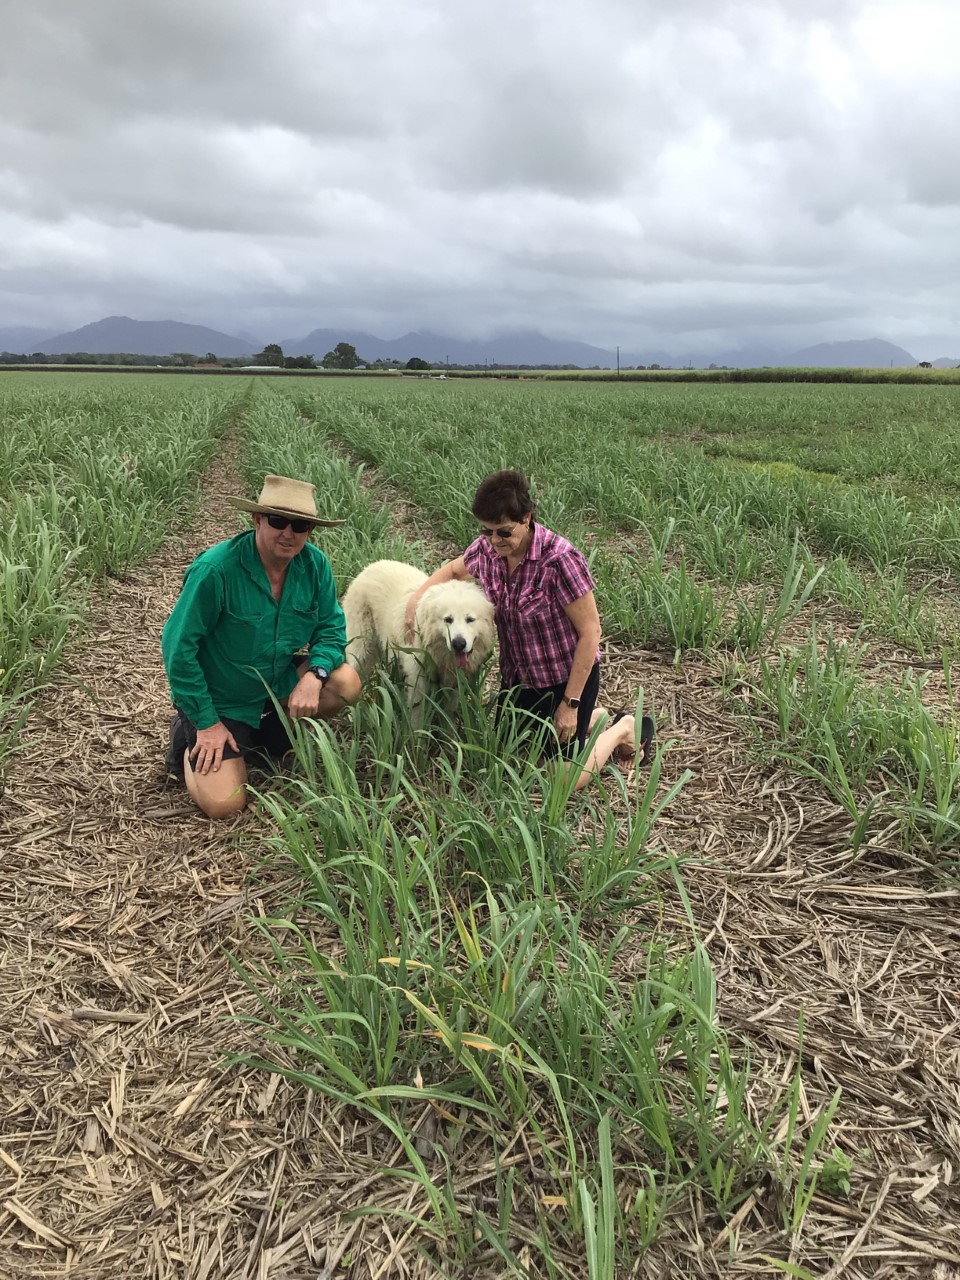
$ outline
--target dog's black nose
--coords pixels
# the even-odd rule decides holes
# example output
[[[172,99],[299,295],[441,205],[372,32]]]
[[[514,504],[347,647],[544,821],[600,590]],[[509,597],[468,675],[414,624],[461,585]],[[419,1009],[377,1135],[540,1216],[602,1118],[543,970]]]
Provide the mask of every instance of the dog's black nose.
[[[452,638],[451,643],[451,647],[455,653],[463,653],[467,648],[467,641],[463,636],[457,635]]]

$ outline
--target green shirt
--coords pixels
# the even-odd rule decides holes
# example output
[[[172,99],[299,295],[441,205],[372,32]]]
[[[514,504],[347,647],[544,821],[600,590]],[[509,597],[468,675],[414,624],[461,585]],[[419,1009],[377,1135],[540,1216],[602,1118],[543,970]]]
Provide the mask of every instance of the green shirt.
[[[186,570],[181,594],[162,632],[161,648],[174,703],[198,729],[210,728],[225,716],[257,727],[270,691],[279,699],[287,698],[299,679],[291,656],[305,646],[309,648],[309,662],[332,671],[344,662],[346,639],[344,615],[339,605],[331,565],[321,550],[310,543],[290,562],[279,602],[275,600],[251,530],[204,551]]]

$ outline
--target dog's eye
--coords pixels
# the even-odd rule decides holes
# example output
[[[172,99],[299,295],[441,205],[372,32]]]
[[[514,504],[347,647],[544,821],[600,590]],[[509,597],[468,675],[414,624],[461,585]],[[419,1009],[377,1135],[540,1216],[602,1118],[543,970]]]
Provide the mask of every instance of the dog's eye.
[[[454,619],[452,615],[449,615],[444,618],[444,622],[449,625],[453,623]]]
[[[467,616],[465,620],[468,624],[472,624],[475,620],[476,619],[472,616]]]

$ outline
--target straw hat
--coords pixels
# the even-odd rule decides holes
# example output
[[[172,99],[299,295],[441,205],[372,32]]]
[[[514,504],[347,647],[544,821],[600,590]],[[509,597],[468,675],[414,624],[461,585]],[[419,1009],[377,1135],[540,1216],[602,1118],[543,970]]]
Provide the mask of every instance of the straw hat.
[[[315,486],[307,482],[275,475],[267,475],[257,502],[236,498],[228,499],[234,506],[248,512],[282,516],[292,519],[308,519],[320,526],[331,527],[344,524],[345,520],[333,520],[318,518],[314,494]]]

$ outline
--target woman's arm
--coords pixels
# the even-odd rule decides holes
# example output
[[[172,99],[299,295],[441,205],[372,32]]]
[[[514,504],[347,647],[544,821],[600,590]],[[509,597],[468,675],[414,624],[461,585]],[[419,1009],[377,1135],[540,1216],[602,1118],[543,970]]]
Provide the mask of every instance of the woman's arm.
[[[425,582],[413,592],[409,600],[405,612],[405,636],[407,644],[411,644],[414,638],[414,632],[416,609],[424,593],[433,586],[455,580],[475,581],[466,568],[464,557],[461,556],[443,565],[427,578]]]
[[[564,611],[576,630],[578,639],[565,691],[566,697],[579,699],[595,661],[597,651],[602,635],[602,629],[593,591],[564,606]]]
[[[594,595],[592,591],[562,607],[576,630],[578,638],[565,690],[565,698],[576,699],[580,697],[594,664],[602,633],[600,619]],[[565,699],[559,703],[553,720],[559,737],[563,742],[576,731],[577,712]]]

